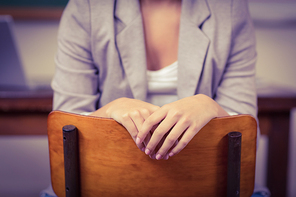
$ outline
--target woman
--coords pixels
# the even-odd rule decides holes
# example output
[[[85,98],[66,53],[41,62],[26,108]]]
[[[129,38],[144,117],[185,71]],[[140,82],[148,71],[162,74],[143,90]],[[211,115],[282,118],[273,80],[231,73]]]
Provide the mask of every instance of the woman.
[[[83,113],[87,112],[93,116],[112,118],[122,124],[129,132],[139,148],[152,158],[161,159],[168,159],[181,151],[207,122],[216,117],[227,116],[231,113],[242,114],[250,114],[256,117],[257,112],[255,82],[255,66],[256,56],[254,32],[245,0],[182,0],[100,0],[70,0],[63,14],[60,26],[58,42],[59,47],[56,59],[56,71],[52,84],[54,91],[54,109],[77,113]]]
[[[224,1],[188,0],[184,1],[176,0],[84,1],[73,0],[69,2],[62,19],[59,34],[59,48],[56,59],[56,71],[52,85],[55,92],[54,97],[54,109],[78,113],[91,111],[94,116],[113,118],[127,128],[133,138],[137,143],[138,147],[150,155],[155,152],[157,159],[164,158],[177,154],[208,121],[215,117],[228,116],[226,111],[256,116],[255,70],[254,66],[256,58],[254,33],[245,1]],[[164,69],[175,62],[171,77],[168,71],[169,88],[164,87],[158,91],[153,89],[153,81],[148,81],[149,77],[153,71]],[[154,150],[160,139],[171,130],[158,152]],[[146,102],[160,99],[164,101],[159,105],[166,104],[162,107]],[[152,126],[159,124],[150,140],[148,134]],[[183,135],[178,144],[177,139]],[[160,76],[156,81],[166,76]],[[175,147],[170,151],[174,143]],[[142,143],[146,139],[146,143]]]

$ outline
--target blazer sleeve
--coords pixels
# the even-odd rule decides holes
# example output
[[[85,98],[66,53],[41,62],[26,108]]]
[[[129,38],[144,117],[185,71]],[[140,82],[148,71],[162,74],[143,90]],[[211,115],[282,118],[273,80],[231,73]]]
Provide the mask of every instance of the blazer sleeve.
[[[58,35],[58,50],[55,59],[56,68],[52,83],[52,87],[54,91],[53,110],[60,110],[77,113],[95,111],[100,94],[98,91],[98,70],[93,61],[91,50],[91,35],[89,0],[70,0],[63,13],[60,24]]]
[[[221,81],[216,93],[215,99],[226,111],[233,112],[240,114],[249,114],[257,118],[257,99],[255,81],[255,69],[256,57],[255,34],[251,18],[249,14],[247,2],[246,0],[232,0],[231,22],[232,30],[231,47],[226,67]]]

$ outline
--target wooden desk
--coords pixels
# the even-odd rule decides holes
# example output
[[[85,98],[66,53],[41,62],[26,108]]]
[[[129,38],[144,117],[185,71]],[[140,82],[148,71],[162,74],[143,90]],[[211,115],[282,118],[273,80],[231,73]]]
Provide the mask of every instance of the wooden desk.
[[[286,98],[258,98],[258,114],[260,130],[262,135],[268,135],[269,142],[268,151],[267,181],[267,185],[270,190],[273,197],[285,197],[287,193],[287,182],[288,152],[289,142],[290,120],[290,113],[291,109],[296,107],[296,97],[290,97]]]
[[[52,92],[46,92],[46,94],[23,93],[16,95],[0,97],[0,135],[47,135],[47,114],[51,111],[52,107]],[[22,95],[23,94],[23,97],[19,97]]]
[[[282,197],[286,196],[287,178],[287,165],[289,141],[290,110],[296,106],[296,97],[278,98],[258,98],[258,114],[260,125],[262,135],[269,135],[269,145],[268,162],[267,183],[273,197]],[[0,98],[0,135],[47,135],[47,116],[52,108],[52,95],[45,96],[24,98]]]

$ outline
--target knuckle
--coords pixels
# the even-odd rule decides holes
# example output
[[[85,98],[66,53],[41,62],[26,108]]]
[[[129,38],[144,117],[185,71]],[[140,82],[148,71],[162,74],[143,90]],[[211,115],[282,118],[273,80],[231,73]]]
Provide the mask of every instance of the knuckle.
[[[155,130],[153,134],[154,137],[158,139],[162,139],[166,132],[158,130]]]
[[[174,136],[168,136],[167,139],[167,141],[170,145],[175,143],[176,139]]]
[[[182,115],[182,113],[180,111],[176,110],[175,110],[171,112],[171,116],[174,118],[179,119]]]
[[[145,117],[146,116],[150,115],[150,113],[148,109],[141,109],[140,113],[141,111],[141,115],[142,113]]]
[[[134,110],[130,112],[129,111],[129,116],[132,117],[140,117],[140,114],[138,110]]]
[[[153,134],[155,137],[162,137],[164,135],[162,131],[160,129],[156,129]]]
[[[188,143],[188,141],[186,140],[181,140],[179,143],[181,147],[185,147]]]
[[[130,118],[129,114],[127,113],[126,113],[122,115],[122,120],[125,121],[129,120]]]
[[[191,122],[192,121],[188,118],[184,118],[181,120],[181,124],[185,125],[189,125]]]
[[[191,128],[193,132],[197,132],[199,130],[199,126],[197,124],[193,124],[192,123]]]

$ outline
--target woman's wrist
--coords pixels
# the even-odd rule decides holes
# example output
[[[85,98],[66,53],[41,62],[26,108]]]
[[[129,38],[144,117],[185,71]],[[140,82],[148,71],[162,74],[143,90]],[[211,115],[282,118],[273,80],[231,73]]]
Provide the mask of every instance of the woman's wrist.
[[[90,114],[90,116],[94,116],[106,118],[110,118],[109,117],[106,112],[108,108],[107,105],[104,106],[95,111]]]
[[[112,111],[114,107],[113,106],[119,103],[124,102],[124,100],[129,99],[125,97],[121,97],[121,98],[116,99],[107,104],[90,114],[90,115],[95,116],[107,118],[112,118]]]
[[[207,105],[208,105],[207,108],[212,111],[213,118],[218,117],[222,117],[229,116],[229,114],[214,100],[208,96],[203,94],[198,94],[194,96],[196,97],[200,100],[204,100]]]

